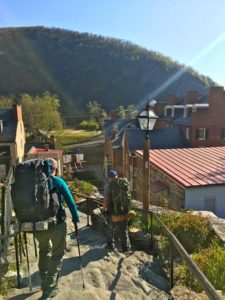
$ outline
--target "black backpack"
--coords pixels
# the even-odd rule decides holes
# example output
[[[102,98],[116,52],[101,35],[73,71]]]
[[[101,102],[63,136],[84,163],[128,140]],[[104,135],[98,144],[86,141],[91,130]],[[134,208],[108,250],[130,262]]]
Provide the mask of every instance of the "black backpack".
[[[131,194],[128,189],[128,182],[126,178],[114,178],[110,181],[109,186],[109,210],[108,212],[113,215],[123,215],[127,214],[130,208],[131,202]]]
[[[15,168],[14,176],[15,180],[12,186],[11,192],[13,205],[16,216],[19,222],[36,222],[46,220],[56,215],[59,207],[59,203],[58,196],[55,189],[53,187],[53,180],[54,180],[51,176],[51,171],[52,161],[47,159],[32,159],[17,164]]]

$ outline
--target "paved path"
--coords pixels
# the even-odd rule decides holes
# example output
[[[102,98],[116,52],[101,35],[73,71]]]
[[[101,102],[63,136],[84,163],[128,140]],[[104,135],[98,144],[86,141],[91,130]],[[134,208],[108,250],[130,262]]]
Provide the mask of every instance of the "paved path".
[[[77,245],[74,239],[73,224],[68,219],[68,234],[67,238],[68,244],[68,248],[63,262],[60,280],[59,282],[60,292],[54,299],[99,300],[119,300],[128,299],[132,300],[163,299],[168,299],[168,295],[164,292],[153,286],[140,277],[140,273],[144,274],[146,267],[153,262],[153,257],[141,251],[135,251],[128,255],[112,252],[108,253],[104,248],[105,240],[104,236],[94,230],[90,227],[86,227],[86,215],[81,214],[81,221],[79,224],[79,231],[85,288],[83,286]],[[39,284],[39,278],[37,270],[37,261],[33,256],[31,266],[33,290],[30,292],[27,286],[27,277],[23,281],[24,288],[20,289],[12,289],[4,299],[16,299],[14,300],[26,299],[37,300],[41,295]],[[32,254],[34,248],[31,244],[28,251]],[[162,277],[158,276],[158,281],[160,285]]]

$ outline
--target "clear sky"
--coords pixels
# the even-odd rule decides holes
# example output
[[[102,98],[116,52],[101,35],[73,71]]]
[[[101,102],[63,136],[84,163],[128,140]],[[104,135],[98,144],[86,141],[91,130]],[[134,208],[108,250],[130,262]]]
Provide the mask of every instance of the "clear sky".
[[[159,52],[164,55],[168,56],[180,63],[191,66],[200,73],[210,77],[219,84],[225,87],[225,0],[0,0],[0,27],[34,26],[38,25],[68,29],[81,32],[87,32],[95,34],[127,40],[151,50]]]

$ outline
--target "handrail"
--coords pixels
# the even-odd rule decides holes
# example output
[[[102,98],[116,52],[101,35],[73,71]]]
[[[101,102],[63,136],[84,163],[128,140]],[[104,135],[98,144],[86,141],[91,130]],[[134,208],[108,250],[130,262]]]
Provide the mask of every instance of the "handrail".
[[[188,266],[191,270],[197,280],[202,287],[205,291],[209,298],[213,300],[221,299],[221,298],[211,283],[203,273],[198,267],[194,261],[191,258],[185,249],[175,236],[162,221],[159,216],[158,216],[154,213],[152,213],[157,220],[159,222],[166,234],[172,242],[175,247],[185,261]]]
[[[136,210],[150,214],[150,216],[154,216],[159,223],[162,228],[167,236],[179,253],[184,260],[194,276],[202,287],[206,293],[210,300],[221,300],[221,297],[211,283],[203,273],[192,259],[185,249],[175,236],[170,230],[163,222],[160,218],[158,214],[150,210],[146,210],[139,208],[135,208],[135,211]],[[87,206],[90,199],[98,205],[102,202],[93,197],[81,194],[75,192],[75,194],[82,197],[87,199]],[[89,227],[89,218],[87,215],[87,223]],[[151,232],[153,235],[153,231],[151,227]],[[171,256],[171,260],[173,260],[172,254]],[[171,261],[172,266],[173,265],[173,261]],[[173,275],[173,269],[172,271],[172,277]],[[89,210],[88,208],[88,212],[89,214]]]
[[[13,236],[8,231],[11,218],[12,207],[11,194],[11,187],[13,176],[13,169],[11,166],[5,180],[2,186],[2,197],[1,202],[2,200],[1,215],[1,222],[0,227],[1,225],[0,236],[0,240],[3,247],[1,252],[0,255],[4,260],[6,265],[8,266],[7,256],[8,246],[8,239]],[[7,271],[7,266],[6,268],[4,269],[4,273]]]

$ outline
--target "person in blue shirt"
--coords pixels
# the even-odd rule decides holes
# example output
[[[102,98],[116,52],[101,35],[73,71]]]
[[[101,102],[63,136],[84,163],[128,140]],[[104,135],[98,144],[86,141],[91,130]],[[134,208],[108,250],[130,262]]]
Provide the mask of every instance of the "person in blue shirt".
[[[69,188],[65,181],[57,175],[57,161],[49,158],[52,162],[52,178],[53,188],[55,188],[58,195],[59,201],[59,206],[58,211],[56,216],[48,220],[48,230],[42,231],[36,231],[35,236],[39,243],[39,259],[38,266],[41,279],[41,283],[42,295],[41,299],[48,299],[52,298],[56,296],[58,292],[58,284],[59,274],[66,245],[66,237],[67,233],[66,226],[66,215],[65,210],[63,204],[63,199],[64,199],[71,213],[73,222],[75,227],[75,232],[77,228],[76,223],[79,222],[79,216],[76,204]]]

